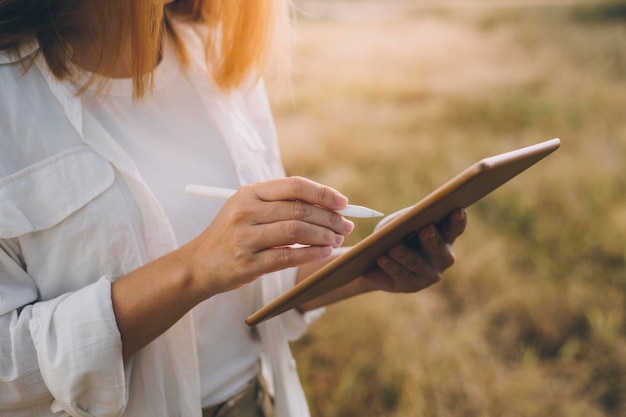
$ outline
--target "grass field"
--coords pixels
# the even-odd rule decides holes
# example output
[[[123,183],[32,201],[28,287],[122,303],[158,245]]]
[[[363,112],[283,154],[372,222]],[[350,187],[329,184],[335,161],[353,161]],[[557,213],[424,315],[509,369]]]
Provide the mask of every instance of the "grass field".
[[[407,417],[626,416],[626,13],[626,2],[595,2],[589,5],[543,5],[498,7],[498,0],[481,7],[427,7],[416,1],[389,1],[395,13],[371,13],[359,20],[360,2],[355,1],[340,12],[299,18],[293,64],[296,71],[291,90],[275,89],[271,96],[287,171],[331,185],[350,197],[352,203],[367,205],[388,213],[412,203],[480,157],[556,137],[562,138],[562,149],[468,210],[469,228],[455,247],[457,262],[440,283],[420,293],[408,295],[369,294],[332,306],[293,347],[314,417],[380,416]],[[376,222],[360,220],[348,245],[369,234]]]

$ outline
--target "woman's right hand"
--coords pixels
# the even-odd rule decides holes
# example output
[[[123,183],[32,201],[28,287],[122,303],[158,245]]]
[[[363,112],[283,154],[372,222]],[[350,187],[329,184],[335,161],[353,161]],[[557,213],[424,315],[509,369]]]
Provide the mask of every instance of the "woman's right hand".
[[[330,256],[332,249],[341,245],[345,236],[352,231],[354,224],[333,211],[345,208],[348,198],[331,188],[300,177],[291,177],[242,186],[228,201],[203,233],[180,249],[192,278],[207,297],[234,289],[251,281],[266,273],[311,262],[323,260]]]

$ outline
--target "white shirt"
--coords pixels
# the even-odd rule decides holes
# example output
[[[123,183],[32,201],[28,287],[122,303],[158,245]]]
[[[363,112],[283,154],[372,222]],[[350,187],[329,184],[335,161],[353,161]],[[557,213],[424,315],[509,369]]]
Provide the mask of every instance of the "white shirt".
[[[50,416],[54,415],[99,416],[200,416],[198,365],[192,319],[189,314],[124,364],[122,357],[121,342],[111,304],[110,282],[178,246],[172,227],[155,196],[141,176],[131,158],[84,108],[70,85],[56,81],[40,56],[26,74],[13,57],[0,53],[0,415],[5,416]],[[230,150],[240,184],[284,176],[271,116],[262,84],[225,95],[218,92],[206,81],[195,84]],[[309,416],[287,340],[300,334],[306,326],[306,318],[293,310],[257,326],[262,344],[262,352],[276,392],[277,417]],[[255,309],[272,300],[293,284],[294,271],[287,270],[255,280]],[[177,25],[177,30],[191,52],[193,70],[203,72],[202,40],[190,26]],[[34,48],[21,51],[26,57]]]
[[[132,79],[110,79],[107,90],[98,96],[92,87],[81,98],[85,111],[89,112],[132,159],[141,175],[156,197],[172,226],[179,245],[185,244],[204,230],[223,206],[223,200],[186,195],[184,191],[186,183],[205,184],[228,188],[238,188],[239,183],[228,147],[211,120],[210,111],[196,91],[190,77],[206,75],[186,72],[176,58],[175,45],[167,38],[163,50],[163,57],[154,73],[154,89],[146,99],[136,103],[132,96]],[[223,402],[243,389],[259,373],[260,340],[244,322],[245,318],[254,312],[254,294],[252,286],[247,285],[211,298],[194,309],[203,407]]]

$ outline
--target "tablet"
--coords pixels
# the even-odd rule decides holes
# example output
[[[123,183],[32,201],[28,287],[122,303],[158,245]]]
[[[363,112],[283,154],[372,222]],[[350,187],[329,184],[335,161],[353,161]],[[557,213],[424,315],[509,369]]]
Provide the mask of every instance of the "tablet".
[[[410,206],[385,223],[370,235],[280,296],[247,318],[246,323],[251,326],[287,311],[303,303],[335,289],[349,282],[364,273],[376,267],[376,259],[398,243],[410,239],[416,231],[430,224],[435,224],[443,220],[456,209],[468,207],[559,148],[561,140],[554,139],[483,159],[470,166],[414,205]]]

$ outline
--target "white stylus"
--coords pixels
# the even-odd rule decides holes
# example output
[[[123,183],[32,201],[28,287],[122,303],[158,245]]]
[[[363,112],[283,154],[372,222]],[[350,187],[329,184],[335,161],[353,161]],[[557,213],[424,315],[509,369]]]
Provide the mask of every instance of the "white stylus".
[[[229,199],[237,190],[201,185],[190,184],[185,187],[185,193],[195,195],[206,197],[210,197],[222,199]],[[346,208],[335,211],[343,216],[359,218],[366,218],[381,217],[385,214],[363,206],[353,205],[347,205]]]

